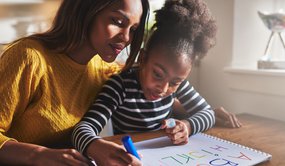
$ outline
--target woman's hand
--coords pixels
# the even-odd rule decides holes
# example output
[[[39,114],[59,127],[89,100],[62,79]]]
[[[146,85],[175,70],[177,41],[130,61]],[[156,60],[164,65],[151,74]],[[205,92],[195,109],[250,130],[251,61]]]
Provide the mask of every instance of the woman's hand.
[[[37,149],[31,153],[31,161],[33,161],[32,165],[43,166],[48,165],[67,166],[80,166],[78,165],[86,166],[90,165],[91,162],[74,149],[54,149],[44,148],[40,148],[38,149]]]
[[[221,126],[233,128],[238,128],[242,126],[242,124],[238,119],[235,114],[232,113],[227,111],[222,107],[220,107],[215,109],[214,109],[216,120],[216,124],[217,126]]]
[[[91,162],[77,151],[74,149],[53,149],[33,144],[19,142],[13,141],[7,141],[0,149],[0,165],[31,165],[44,166],[48,165],[65,166],[82,166],[88,166]]]
[[[128,165],[135,166],[142,166],[142,163],[134,156],[126,152],[125,148],[122,146],[112,142],[101,139],[97,139],[93,141],[92,141],[90,145],[88,146],[86,151],[87,155],[95,161],[98,166],[115,166],[113,165],[120,166],[124,166]]]
[[[185,120],[175,120],[176,124],[173,128],[167,128],[166,124],[166,120],[165,119],[162,123],[162,127],[161,128],[165,130],[166,135],[171,139],[172,143],[178,145],[182,145],[188,143],[189,132],[190,134],[191,132],[191,130],[189,122]]]

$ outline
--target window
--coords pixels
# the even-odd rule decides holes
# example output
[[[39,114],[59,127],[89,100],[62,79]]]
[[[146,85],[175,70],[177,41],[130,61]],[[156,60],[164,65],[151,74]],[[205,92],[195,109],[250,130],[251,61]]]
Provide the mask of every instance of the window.
[[[234,33],[233,52],[233,56],[232,67],[244,68],[257,69],[257,62],[264,54],[266,47],[271,31],[267,28],[259,17],[257,12],[259,11],[272,13],[281,12],[285,13],[285,0],[249,0],[236,0],[234,4]],[[284,63],[284,70],[285,68],[285,49],[278,35],[274,35],[276,36],[272,40],[272,44],[269,50],[269,54],[272,56],[271,60],[280,63]],[[285,34],[282,32],[283,36],[285,40]]]

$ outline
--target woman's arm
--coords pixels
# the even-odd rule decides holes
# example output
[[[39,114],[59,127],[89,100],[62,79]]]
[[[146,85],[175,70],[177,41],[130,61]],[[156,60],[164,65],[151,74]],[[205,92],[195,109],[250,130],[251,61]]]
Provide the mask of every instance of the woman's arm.
[[[26,111],[26,108],[30,106],[30,102],[34,95],[37,87],[41,78],[41,71],[42,64],[40,63],[40,59],[36,51],[23,42],[20,42],[8,48],[3,54],[0,59],[0,101],[1,99],[0,109],[0,165],[49,165],[47,164],[56,165],[72,165],[77,164],[82,165],[86,165],[87,161],[84,157],[74,150],[70,149],[60,150],[52,149],[32,144],[17,142],[16,140],[5,135],[5,133],[9,133],[9,129],[13,126],[14,119],[21,118],[22,113]]]
[[[77,165],[85,165],[87,166],[90,162],[78,152],[74,149],[52,149],[37,145],[12,141],[6,141],[0,150],[0,165],[35,165],[39,166],[43,165],[55,165],[59,166],[72,165],[76,166]]]

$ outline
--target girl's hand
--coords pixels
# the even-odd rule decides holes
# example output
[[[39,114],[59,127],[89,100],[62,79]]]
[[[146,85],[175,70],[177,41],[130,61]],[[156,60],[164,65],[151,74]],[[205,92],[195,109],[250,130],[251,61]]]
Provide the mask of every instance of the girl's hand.
[[[221,107],[214,109],[216,120],[216,125],[221,126],[233,128],[238,128],[242,126],[242,124],[238,119],[235,114],[232,113],[227,111],[222,107]]]
[[[95,161],[97,165],[102,166],[115,166],[113,165],[120,166],[124,166],[128,165],[135,166],[142,166],[142,163],[134,156],[126,152],[125,148],[124,147],[112,142],[101,139],[97,139],[93,141],[92,141],[90,145],[87,148],[87,155]]]
[[[166,135],[171,139],[172,143],[178,145],[182,145],[188,143],[188,138],[189,134],[191,131],[190,125],[188,121],[184,120],[175,120],[176,124],[173,128],[167,128],[166,124],[166,120],[165,119],[162,123],[162,127],[161,128],[165,130]]]

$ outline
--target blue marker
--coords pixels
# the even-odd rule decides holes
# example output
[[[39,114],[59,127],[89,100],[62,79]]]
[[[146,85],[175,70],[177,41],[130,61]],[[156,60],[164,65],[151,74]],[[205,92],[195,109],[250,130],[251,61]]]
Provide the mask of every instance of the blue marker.
[[[123,144],[128,153],[132,154],[133,155],[139,159],[140,160],[141,160],[138,154],[134,145],[130,136],[124,136],[122,139]]]

